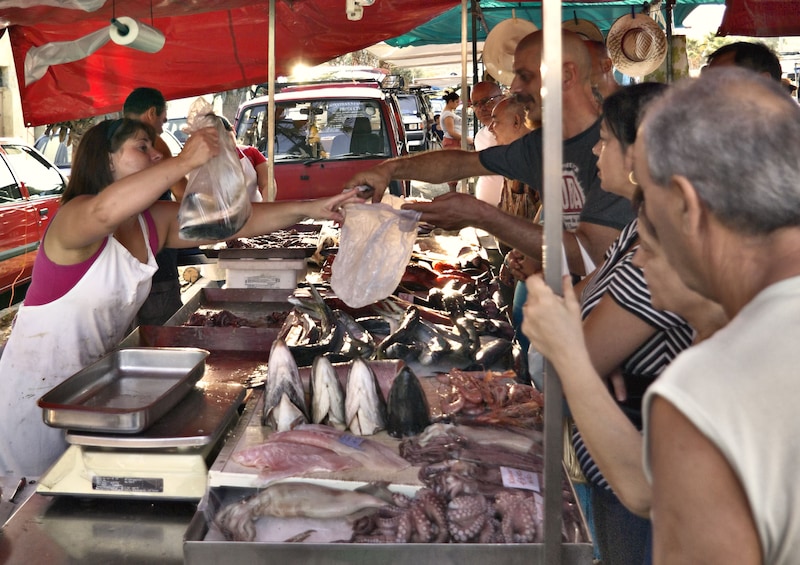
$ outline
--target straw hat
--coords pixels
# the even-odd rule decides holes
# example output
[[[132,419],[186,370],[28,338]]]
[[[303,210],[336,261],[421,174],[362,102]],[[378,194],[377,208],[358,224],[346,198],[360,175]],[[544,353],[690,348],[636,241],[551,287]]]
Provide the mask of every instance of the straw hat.
[[[562,28],[575,33],[579,35],[582,39],[603,42],[604,38],[602,32],[597,25],[590,21],[583,19],[573,18],[562,22]]]
[[[666,57],[667,43],[665,34],[657,23],[647,15],[638,13],[634,15],[625,15],[616,20],[609,31],[606,40],[606,45],[615,67],[621,72],[629,76],[636,77],[643,76],[655,71]]]
[[[490,74],[500,83],[506,86],[510,85],[513,79],[513,63],[515,50],[519,41],[527,35],[538,30],[537,26],[528,20],[516,18],[511,18],[502,21],[495,25],[488,34],[485,41],[482,53],[483,62]]]

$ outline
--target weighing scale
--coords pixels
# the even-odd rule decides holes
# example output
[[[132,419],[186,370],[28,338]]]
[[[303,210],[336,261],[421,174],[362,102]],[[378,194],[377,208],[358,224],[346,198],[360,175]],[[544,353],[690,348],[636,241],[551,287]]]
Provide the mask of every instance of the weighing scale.
[[[70,445],[64,454],[40,479],[37,492],[46,495],[68,495],[88,497],[144,498],[186,500],[199,500],[206,494],[208,466],[219,449],[221,440],[236,418],[247,391],[243,384],[227,382],[208,382],[201,380],[172,410],[139,434],[98,433],[66,430],[66,440]]]

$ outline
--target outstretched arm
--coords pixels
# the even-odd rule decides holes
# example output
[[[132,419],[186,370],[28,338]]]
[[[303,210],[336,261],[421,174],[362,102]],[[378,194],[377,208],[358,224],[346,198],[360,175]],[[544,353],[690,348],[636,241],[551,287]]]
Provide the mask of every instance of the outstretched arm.
[[[64,204],[54,218],[45,240],[47,252],[53,259],[71,262],[77,257],[67,257],[70,253],[79,255],[85,250],[116,230],[121,223],[142,212],[154,204],[164,192],[192,170],[205,163],[219,152],[219,139],[215,128],[205,128],[192,135],[179,155],[113,182],[96,195],[79,196]],[[165,204],[175,204],[163,200]]]
[[[642,466],[642,437],[611,396],[594,364],[585,340],[579,305],[568,276],[564,278],[563,286],[564,298],[557,296],[537,274],[527,279],[528,298],[524,307],[523,331],[535,348],[551,361],[559,376],[573,416],[591,456],[624,505],[638,515],[648,517],[651,493]]]
[[[353,188],[360,185],[367,185],[374,188],[373,202],[380,202],[383,195],[391,180],[417,180],[433,183],[440,183],[475,176],[491,174],[479,161],[479,152],[455,150],[429,151],[410,156],[404,156],[388,160],[372,168],[357,174],[346,183],[345,188]]]
[[[276,230],[285,228],[308,218],[341,222],[345,220],[341,210],[345,204],[363,202],[355,191],[348,191],[330,197],[310,200],[251,203],[253,210],[251,215],[243,228],[233,238],[250,237],[267,234]],[[212,240],[207,241],[187,240],[180,238],[177,214],[170,215],[169,232],[165,247],[184,248],[215,242]],[[174,203],[157,203],[162,208],[164,204],[172,205],[176,213],[177,209]]]

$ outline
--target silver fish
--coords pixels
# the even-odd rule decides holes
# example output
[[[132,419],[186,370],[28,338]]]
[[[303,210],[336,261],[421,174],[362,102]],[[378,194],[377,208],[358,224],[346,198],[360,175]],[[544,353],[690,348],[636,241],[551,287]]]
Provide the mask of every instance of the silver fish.
[[[316,424],[327,424],[340,430],[345,430],[347,426],[345,422],[345,398],[344,391],[337,375],[336,371],[328,358],[323,356],[318,356],[313,363],[311,371],[311,386],[312,422]]]
[[[360,358],[355,358],[348,377],[345,401],[345,410],[346,420],[349,430],[355,435],[372,435],[386,428],[386,407],[374,374],[367,362]]]
[[[283,340],[277,338],[273,343],[268,362],[264,409],[262,420],[262,425],[271,425],[278,431],[284,431],[300,423],[307,423],[309,419],[302,382],[300,378],[297,365],[290,351]]]

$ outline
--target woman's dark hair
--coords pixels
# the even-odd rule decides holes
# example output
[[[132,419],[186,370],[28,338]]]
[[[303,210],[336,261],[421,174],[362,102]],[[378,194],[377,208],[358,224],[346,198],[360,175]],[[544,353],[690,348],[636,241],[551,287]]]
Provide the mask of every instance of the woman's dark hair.
[[[137,120],[124,118],[115,120],[106,120],[94,126],[83,135],[73,157],[71,175],[66,189],[60,202],[65,203],[77,196],[85,194],[97,194],[106,187],[114,182],[113,174],[111,170],[109,155],[119,150],[123,143],[140,131],[144,131],[154,144],[156,135],[152,126]]]
[[[444,95],[443,95],[442,99],[446,102],[454,101],[460,99],[459,93],[455,92],[449,92]]]
[[[667,84],[652,82],[646,82],[627,86],[608,96],[603,103],[603,118],[609,130],[620,143],[623,150],[635,142],[637,129],[644,114],[643,110],[648,103],[663,93],[667,89]]]

